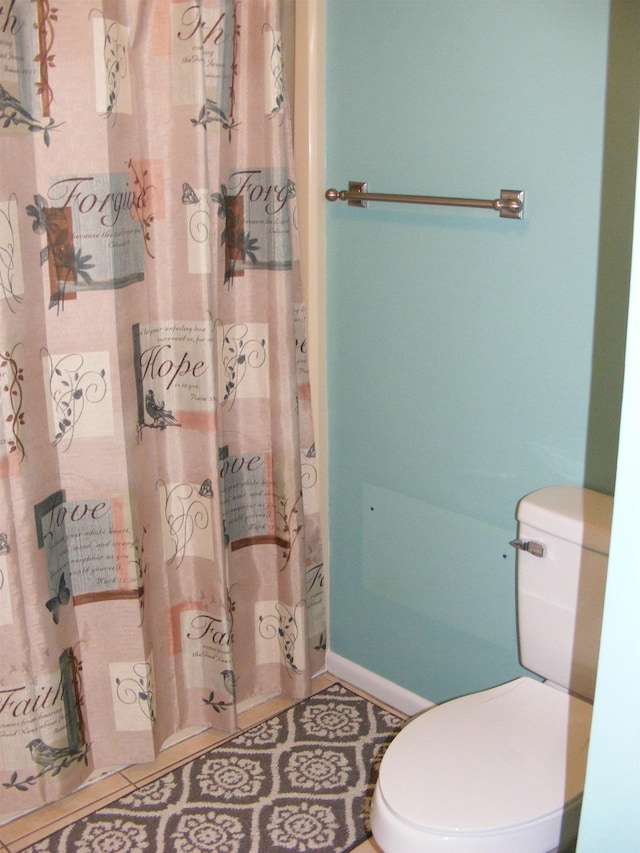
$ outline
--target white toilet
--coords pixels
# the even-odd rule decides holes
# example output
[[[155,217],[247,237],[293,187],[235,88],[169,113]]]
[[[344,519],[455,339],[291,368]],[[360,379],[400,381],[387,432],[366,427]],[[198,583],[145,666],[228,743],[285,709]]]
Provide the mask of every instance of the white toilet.
[[[566,485],[539,489],[521,500],[517,509],[518,538],[511,543],[517,548],[517,590],[520,660],[523,666],[548,680],[544,684],[528,676],[438,705],[409,722],[390,745],[383,758],[372,803],[371,824],[373,837],[384,853],[549,853],[571,847],[577,835],[585,773],[600,634],[613,499],[597,492]]]

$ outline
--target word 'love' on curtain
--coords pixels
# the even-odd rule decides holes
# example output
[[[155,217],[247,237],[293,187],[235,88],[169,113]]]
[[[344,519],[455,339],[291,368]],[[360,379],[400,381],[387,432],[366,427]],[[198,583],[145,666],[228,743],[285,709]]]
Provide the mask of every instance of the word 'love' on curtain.
[[[323,573],[296,227],[296,199],[277,0],[99,0],[93,1],[12,0],[0,6],[0,805],[0,814],[9,815],[58,798],[83,783],[96,768],[151,760],[169,735],[190,725],[234,729],[238,706],[275,691],[303,698],[324,661]]]

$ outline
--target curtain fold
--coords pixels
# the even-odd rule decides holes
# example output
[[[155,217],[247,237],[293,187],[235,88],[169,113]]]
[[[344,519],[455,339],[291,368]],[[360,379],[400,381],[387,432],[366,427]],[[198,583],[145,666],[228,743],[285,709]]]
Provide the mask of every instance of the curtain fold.
[[[14,0],[0,9],[0,755],[0,815],[18,812],[58,798],[81,784],[96,768],[151,760],[167,736],[190,725],[235,728],[238,705],[264,694],[308,695],[311,676],[324,666],[325,625],[322,552],[296,226],[296,193],[278,1],[270,0],[65,1],[56,8],[46,0]]]

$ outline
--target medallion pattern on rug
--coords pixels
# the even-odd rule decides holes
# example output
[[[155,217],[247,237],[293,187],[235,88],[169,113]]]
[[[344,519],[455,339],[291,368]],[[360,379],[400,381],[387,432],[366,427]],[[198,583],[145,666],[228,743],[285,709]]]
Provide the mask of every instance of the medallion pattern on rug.
[[[336,684],[240,734],[225,743],[27,848],[23,853],[205,853],[346,853],[370,836],[369,819],[370,802],[383,752],[404,722],[400,718]]]

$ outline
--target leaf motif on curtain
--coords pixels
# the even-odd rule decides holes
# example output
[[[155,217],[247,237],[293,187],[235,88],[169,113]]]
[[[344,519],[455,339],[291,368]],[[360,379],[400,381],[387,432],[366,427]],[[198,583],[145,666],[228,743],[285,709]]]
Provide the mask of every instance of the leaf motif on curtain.
[[[213,709],[216,713],[220,713],[222,709],[227,708],[233,707],[234,703],[233,701],[226,701],[218,699],[215,699],[215,691],[211,690],[207,698],[203,698],[202,701],[207,705]]]
[[[33,197],[34,201],[34,205],[27,205],[26,210],[27,214],[33,218],[32,229],[36,234],[44,234],[46,231],[46,219],[45,210],[47,206],[46,199],[36,193]],[[41,256],[41,263],[44,262]]]
[[[23,127],[32,132],[42,132],[45,144],[48,148],[50,144],[50,136],[49,131],[61,126],[56,125],[52,117],[45,122],[34,117],[29,112],[17,99],[10,94],[4,86],[0,83],[0,121],[5,131],[12,126]]]

